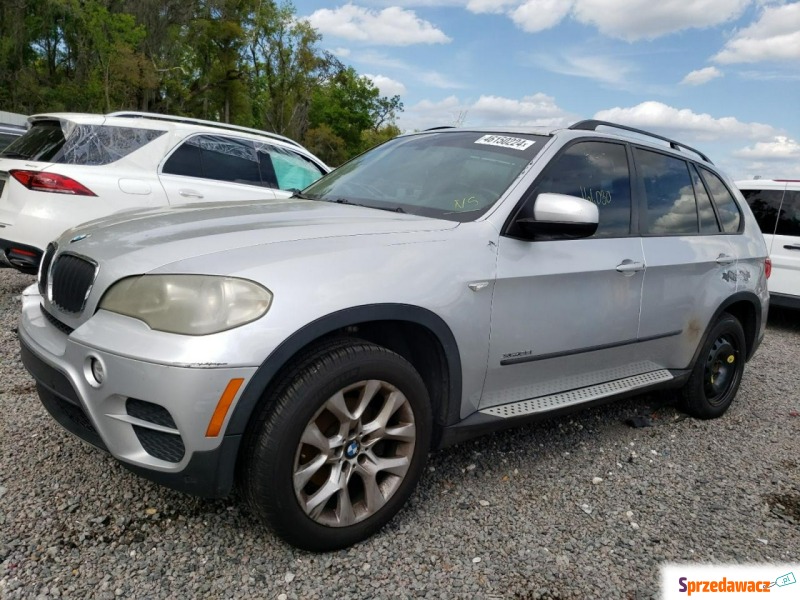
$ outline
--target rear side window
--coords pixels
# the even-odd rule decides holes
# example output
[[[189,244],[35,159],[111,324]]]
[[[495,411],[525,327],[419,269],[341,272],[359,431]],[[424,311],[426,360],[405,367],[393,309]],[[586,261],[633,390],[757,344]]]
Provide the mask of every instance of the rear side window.
[[[740,190],[751,209],[762,232],[771,235],[775,233],[778,216],[784,194],[784,190]]]
[[[204,135],[192,139],[189,143],[199,145],[201,150],[203,174],[206,178],[223,181],[252,185],[262,185],[257,156],[253,142],[245,140],[239,140],[220,136]]]
[[[163,172],[178,175],[194,177],[203,177],[201,150],[199,145],[184,143],[176,149],[164,165]]]
[[[28,160],[77,165],[98,166],[112,163],[139,149],[165,133],[163,130],[158,130],[100,125],[91,125],[54,121],[40,121],[33,124],[30,129],[3,151],[0,155]]]
[[[721,231],[712,203],[702,180],[699,175],[694,165],[690,165],[690,172],[697,202],[700,233],[705,234],[713,234]]]
[[[784,197],[779,216],[776,234],[786,236],[800,236],[800,191],[787,191]]]
[[[702,168],[700,170],[714,202],[724,232],[730,233],[734,233],[739,231],[741,220],[741,215],[737,204],[731,193],[719,177],[706,169]]]
[[[651,234],[668,235],[695,234],[699,232],[697,206],[693,185],[687,163],[674,157],[642,149],[637,147],[634,152],[639,173],[643,181],[647,207],[645,231]]]
[[[533,191],[533,196],[543,193],[557,193],[581,197],[598,205],[599,221],[598,228],[593,237],[605,237],[624,236],[630,234],[631,206],[631,192],[628,160],[625,146],[611,142],[577,142],[555,159]]]
[[[293,189],[303,189],[321,177],[323,173],[310,161],[290,151],[274,146],[253,141],[216,135],[198,135],[187,140],[166,160],[162,173],[203,178],[286,190]]]

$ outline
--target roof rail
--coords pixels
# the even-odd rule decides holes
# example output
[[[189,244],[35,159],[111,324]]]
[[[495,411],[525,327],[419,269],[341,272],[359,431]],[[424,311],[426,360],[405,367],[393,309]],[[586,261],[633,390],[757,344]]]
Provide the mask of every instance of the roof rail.
[[[573,124],[567,129],[576,130],[581,130],[596,131],[597,127],[604,126],[629,131],[660,140],[669,143],[670,147],[675,150],[686,149],[696,154],[706,162],[713,165],[713,162],[703,153],[692,147],[663,136],[648,131],[614,123],[600,120],[592,120],[583,120]]]
[[[428,128],[423,131],[433,131],[446,129],[455,128],[455,126],[448,125],[445,125],[441,126],[437,126]]]
[[[261,130],[223,123],[186,117],[145,112],[129,111],[119,111],[105,115],[111,117],[138,118],[145,118],[167,122],[193,124],[202,125],[227,130],[236,131],[263,136],[282,141],[302,149],[302,145],[290,138],[277,134]]]

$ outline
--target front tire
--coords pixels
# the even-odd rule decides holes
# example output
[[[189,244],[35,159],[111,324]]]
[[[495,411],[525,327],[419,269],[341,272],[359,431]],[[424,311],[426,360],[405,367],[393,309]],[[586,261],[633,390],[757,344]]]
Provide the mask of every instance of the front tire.
[[[408,499],[421,475],[430,445],[432,419],[428,393],[420,376],[408,361],[385,348],[366,342],[355,340],[325,346],[301,359],[290,370],[276,396],[263,410],[250,436],[242,482],[247,500],[253,511],[280,536],[292,545],[311,551],[329,551],[349,546],[372,535],[394,516]]]
[[[738,320],[728,313],[724,313],[716,322],[710,331],[688,381],[682,391],[682,408],[691,416],[701,419],[710,419],[720,417],[726,412],[737,393],[744,371],[746,351],[746,342],[742,327]]]

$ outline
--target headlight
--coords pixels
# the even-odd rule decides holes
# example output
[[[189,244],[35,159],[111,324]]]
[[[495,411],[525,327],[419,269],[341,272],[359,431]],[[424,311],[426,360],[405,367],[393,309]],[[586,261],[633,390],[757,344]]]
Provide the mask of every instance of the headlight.
[[[102,298],[99,308],[142,320],[153,330],[189,335],[204,335],[224,331],[258,319],[266,313],[270,306],[273,295],[269,290],[249,280],[229,277],[198,275],[144,275],[123,279],[112,285]]]

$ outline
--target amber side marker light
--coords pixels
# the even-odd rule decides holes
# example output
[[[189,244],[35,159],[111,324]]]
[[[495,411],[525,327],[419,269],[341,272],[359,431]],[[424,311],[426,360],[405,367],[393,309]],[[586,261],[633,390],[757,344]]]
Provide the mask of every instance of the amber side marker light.
[[[205,437],[216,437],[220,432],[228,411],[244,380],[243,378],[236,378],[230,380],[220,398],[208,426]]]

